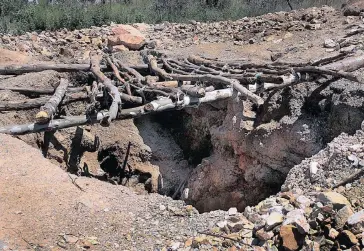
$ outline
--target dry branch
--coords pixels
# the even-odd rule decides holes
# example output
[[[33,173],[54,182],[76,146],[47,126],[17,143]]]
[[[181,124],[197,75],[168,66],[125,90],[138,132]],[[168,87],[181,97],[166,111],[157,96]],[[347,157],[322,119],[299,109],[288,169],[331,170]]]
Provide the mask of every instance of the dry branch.
[[[54,94],[53,95],[44,106],[42,106],[40,110],[36,115],[35,120],[39,123],[45,123],[52,119],[53,116],[56,112],[59,105],[64,97],[69,84],[69,80],[62,78],[60,81],[60,83],[56,89]]]
[[[118,69],[115,65],[111,60],[109,56],[106,57],[108,63],[112,69],[116,77],[121,83],[125,85],[127,93],[127,94],[131,96],[132,95],[130,87],[130,85],[123,79],[121,77]]]
[[[111,105],[109,109],[108,117],[105,117],[102,122],[102,124],[108,126],[111,122],[111,121],[117,117],[117,115],[121,101],[120,95],[117,87],[113,85],[112,81],[108,78],[101,72],[100,65],[101,57],[95,53],[91,53],[90,55],[91,69],[92,73],[98,78],[101,83],[103,83],[113,100]]]
[[[164,69],[160,68],[159,67],[156,59],[152,55],[148,55],[147,59],[148,59],[149,64],[150,68],[151,71],[158,76],[162,77],[164,79],[168,80],[172,80],[172,79],[169,75]]]

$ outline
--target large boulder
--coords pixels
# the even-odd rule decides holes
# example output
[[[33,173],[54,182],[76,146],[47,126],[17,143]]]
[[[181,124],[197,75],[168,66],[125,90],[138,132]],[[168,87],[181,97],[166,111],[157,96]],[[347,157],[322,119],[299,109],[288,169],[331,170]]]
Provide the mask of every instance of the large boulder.
[[[118,45],[123,45],[130,49],[134,50],[138,50],[144,46],[146,42],[145,36],[138,30],[135,28],[129,25],[118,25],[111,29],[113,30],[111,31],[115,34],[108,37],[108,46],[111,48]]]

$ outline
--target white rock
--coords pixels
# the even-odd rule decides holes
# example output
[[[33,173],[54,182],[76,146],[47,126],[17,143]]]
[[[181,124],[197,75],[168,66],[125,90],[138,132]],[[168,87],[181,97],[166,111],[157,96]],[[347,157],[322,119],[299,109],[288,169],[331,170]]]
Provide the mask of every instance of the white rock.
[[[301,234],[306,234],[309,232],[310,228],[310,227],[304,215],[304,211],[301,209],[296,209],[291,211],[286,215],[286,219],[283,223],[283,225],[291,225],[291,224],[296,226],[298,230]]]
[[[162,211],[166,210],[166,206],[162,205],[160,205],[160,210]]]
[[[299,205],[301,209],[304,209],[308,207],[309,205],[310,207],[311,201],[308,197],[307,197],[303,195],[301,195],[297,197],[296,201]]]
[[[336,43],[336,42],[331,39],[326,39],[324,43],[324,47],[327,48],[335,48],[337,44]]]
[[[172,249],[170,250],[176,250],[180,247],[181,243],[179,242],[175,242],[175,244],[174,242],[170,248]]]
[[[228,216],[235,215],[238,213],[237,208],[233,207],[234,208],[230,208],[228,211],[228,215],[230,215]]]
[[[275,227],[282,223],[284,219],[282,214],[277,212],[272,212],[268,217],[266,220],[266,223],[265,228],[267,231],[271,230]]]
[[[182,193],[182,195],[181,199],[183,200],[187,200],[189,195],[189,188],[185,188]]]
[[[221,221],[216,224],[219,228],[223,228],[227,225],[227,221],[225,220],[226,221]]]
[[[313,175],[317,173],[318,169],[318,162],[311,162],[310,165],[310,175]]]

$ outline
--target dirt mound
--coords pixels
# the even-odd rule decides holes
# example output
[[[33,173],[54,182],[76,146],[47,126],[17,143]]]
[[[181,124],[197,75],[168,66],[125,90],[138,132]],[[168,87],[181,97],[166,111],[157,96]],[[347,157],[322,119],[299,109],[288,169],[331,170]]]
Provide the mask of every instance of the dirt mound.
[[[15,138],[1,134],[0,139],[2,144],[0,152],[0,219],[0,248],[7,250],[11,249],[26,250],[61,250],[65,248],[71,250],[90,247],[94,250],[147,250],[169,246],[175,241],[179,241],[183,243],[187,236],[192,236],[195,231],[202,231],[215,222],[224,218],[224,212],[201,216],[192,209],[186,208],[181,201],[174,201],[169,198],[156,195],[138,195],[123,186],[115,186],[98,180],[81,177],[70,176],[56,165],[51,163],[41,155],[40,151]]]
[[[25,64],[29,62],[31,58],[25,53],[20,52],[12,51],[5,49],[0,48],[0,66],[8,65],[13,64]]]

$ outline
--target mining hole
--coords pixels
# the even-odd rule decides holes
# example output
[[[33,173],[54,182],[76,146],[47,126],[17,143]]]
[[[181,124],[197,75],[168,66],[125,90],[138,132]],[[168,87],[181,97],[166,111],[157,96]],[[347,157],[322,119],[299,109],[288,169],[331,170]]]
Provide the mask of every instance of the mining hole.
[[[180,199],[189,177],[192,171],[204,158],[209,156],[212,148],[209,136],[204,142],[205,144],[196,150],[191,149],[191,138],[189,133],[188,124],[191,115],[183,111],[171,111],[160,114],[145,116],[134,121],[145,144],[149,146],[152,152],[152,156],[150,162],[154,165],[158,166],[163,180],[162,185],[159,189],[159,193],[176,199]]]

